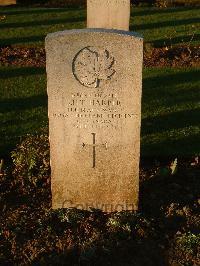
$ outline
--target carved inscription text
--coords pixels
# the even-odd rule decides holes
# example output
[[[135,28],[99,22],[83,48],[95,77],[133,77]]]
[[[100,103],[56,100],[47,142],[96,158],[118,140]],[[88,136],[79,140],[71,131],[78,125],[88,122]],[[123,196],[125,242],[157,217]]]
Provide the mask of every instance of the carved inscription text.
[[[61,113],[53,113],[53,118],[72,119],[73,123],[73,127],[77,128],[86,129],[107,128],[118,129],[118,128],[122,121],[126,121],[126,120],[135,118],[136,114],[124,111],[127,109],[124,106],[122,101],[117,94],[113,93],[108,94],[104,93],[81,93],[72,93],[71,96],[65,107],[65,112]]]

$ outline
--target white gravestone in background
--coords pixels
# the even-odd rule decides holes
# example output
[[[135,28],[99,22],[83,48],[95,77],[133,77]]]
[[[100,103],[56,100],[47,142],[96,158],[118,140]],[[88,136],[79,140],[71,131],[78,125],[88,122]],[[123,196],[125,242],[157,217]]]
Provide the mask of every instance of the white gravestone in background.
[[[0,0],[0,6],[3,6],[12,5],[16,4],[16,0]]]
[[[87,27],[90,28],[103,28],[110,29],[129,30],[130,12],[130,0],[87,0]]]

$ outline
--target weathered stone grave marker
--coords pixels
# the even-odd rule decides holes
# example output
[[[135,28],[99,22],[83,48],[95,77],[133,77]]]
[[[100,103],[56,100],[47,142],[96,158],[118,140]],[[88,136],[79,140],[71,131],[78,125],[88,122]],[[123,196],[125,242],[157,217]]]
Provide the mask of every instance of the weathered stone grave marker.
[[[143,41],[141,37],[133,33],[119,30],[97,29],[85,29],[83,30],[71,30],[49,34],[46,39],[49,115],[49,124],[52,174],[52,194],[53,208],[64,208],[73,207],[85,209],[96,208],[104,211],[129,210],[136,210],[138,202],[140,138],[141,104],[142,58],[143,51],[142,46]]]
[[[130,12],[130,0],[87,0],[87,27],[90,28],[103,28],[110,29],[129,30]]]

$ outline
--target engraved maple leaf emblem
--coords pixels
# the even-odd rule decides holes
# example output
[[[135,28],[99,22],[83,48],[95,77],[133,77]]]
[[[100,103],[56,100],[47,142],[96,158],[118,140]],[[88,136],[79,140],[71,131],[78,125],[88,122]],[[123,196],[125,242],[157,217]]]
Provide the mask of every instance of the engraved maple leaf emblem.
[[[100,86],[100,82],[103,80],[107,80],[111,78],[115,73],[114,66],[115,60],[113,56],[112,57],[108,51],[108,50],[92,47],[86,47],[80,51],[79,52],[75,57],[73,63],[73,73],[76,79],[83,85],[87,87],[92,87],[96,88]]]

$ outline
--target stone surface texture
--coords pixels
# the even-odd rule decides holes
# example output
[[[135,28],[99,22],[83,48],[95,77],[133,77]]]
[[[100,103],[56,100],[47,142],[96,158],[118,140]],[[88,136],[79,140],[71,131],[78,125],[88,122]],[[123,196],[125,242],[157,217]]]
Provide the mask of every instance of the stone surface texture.
[[[100,0],[102,1],[96,0],[87,0],[87,27],[90,28],[103,28],[108,29],[129,30],[130,12],[130,0]]]
[[[4,6],[9,5],[16,4],[16,0],[0,0],[0,6]]]
[[[94,208],[109,212],[120,210],[136,210],[138,205],[139,175],[140,135],[141,111],[142,66],[143,48],[143,40],[138,34],[118,30],[87,29],[83,30],[71,30],[49,34],[46,39],[48,100],[52,180],[52,208],[65,208],[72,207],[84,209]]]

